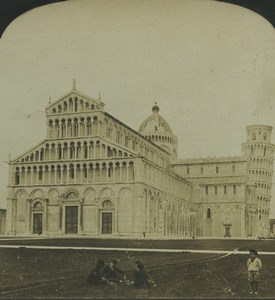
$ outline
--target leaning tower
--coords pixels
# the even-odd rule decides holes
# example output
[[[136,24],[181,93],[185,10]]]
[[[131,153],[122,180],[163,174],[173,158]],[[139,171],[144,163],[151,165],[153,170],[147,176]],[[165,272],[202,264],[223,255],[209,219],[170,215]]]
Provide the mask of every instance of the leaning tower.
[[[260,237],[268,236],[269,226],[269,216],[270,210],[271,194],[273,171],[274,150],[274,146],[271,142],[271,137],[272,127],[265,125],[251,125],[246,128],[247,132],[247,141],[242,146],[243,153],[248,158],[248,183],[257,186],[256,192],[257,202],[257,213],[256,234]]]

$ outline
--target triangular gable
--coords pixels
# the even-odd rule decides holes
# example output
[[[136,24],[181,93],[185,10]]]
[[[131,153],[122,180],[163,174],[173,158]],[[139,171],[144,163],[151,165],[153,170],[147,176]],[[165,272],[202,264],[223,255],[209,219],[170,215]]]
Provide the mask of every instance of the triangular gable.
[[[82,109],[88,111],[96,109],[103,110],[104,106],[104,104],[101,100],[99,95],[98,99],[88,96],[83,93],[82,93],[75,89],[74,89],[69,92],[48,105],[46,108],[46,114],[63,113],[64,113],[64,107],[65,103],[69,108],[69,105],[70,101],[74,101],[77,98],[79,104],[83,103],[85,109]],[[86,105],[88,105],[88,109],[86,109]],[[58,109],[61,108],[61,110]]]
[[[112,154],[108,156],[108,152],[106,157],[97,158],[96,156],[95,160],[99,159],[114,158],[118,159],[123,157],[126,154],[132,157],[136,156],[138,155],[134,152],[117,144],[112,142],[108,139],[103,138],[99,137],[94,138],[81,139],[77,139],[73,142],[76,144],[80,141],[86,142],[90,143],[92,141],[95,143],[99,141],[107,147],[109,147]],[[49,140],[44,140],[44,141],[40,143],[23,154],[19,156],[18,156],[13,160],[11,160],[11,163],[24,163],[33,162],[42,163],[46,163],[45,157],[44,156],[42,160],[36,160],[35,157],[35,153],[39,152],[43,149],[45,150],[47,144],[48,144],[50,148],[51,144],[53,144],[58,145],[56,144],[61,144],[65,143],[69,144],[73,141],[63,140],[64,141],[59,140],[57,141]],[[50,161],[55,163],[59,162],[63,162],[70,161],[69,159],[64,160],[62,159],[60,160],[56,160]],[[78,161],[80,160],[84,162],[87,159],[75,159]],[[92,162],[93,157],[87,160]],[[122,155],[120,156],[118,152],[121,152]],[[31,159],[32,155],[35,159]],[[73,158],[72,161],[74,160]]]
[[[36,151],[40,150],[43,145],[44,143],[45,145],[46,140],[45,140],[41,142],[35,146],[25,152],[24,153],[24,154],[19,155],[14,159],[10,161],[10,162],[14,163],[19,162],[22,160],[20,159],[25,159],[25,157]]]

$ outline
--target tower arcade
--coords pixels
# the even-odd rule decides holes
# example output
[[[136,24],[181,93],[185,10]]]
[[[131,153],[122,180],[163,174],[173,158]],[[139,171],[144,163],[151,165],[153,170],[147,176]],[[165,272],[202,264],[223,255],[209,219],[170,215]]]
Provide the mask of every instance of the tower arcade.
[[[243,154],[247,157],[248,165],[248,183],[257,186],[256,193],[258,211],[257,212],[257,236],[265,236],[268,234],[270,205],[271,197],[271,192],[273,172],[274,152],[274,146],[271,142],[271,137],[272,127],[265,125],[252,125],[246,127],[247,133],[247,141],[242,146]]]

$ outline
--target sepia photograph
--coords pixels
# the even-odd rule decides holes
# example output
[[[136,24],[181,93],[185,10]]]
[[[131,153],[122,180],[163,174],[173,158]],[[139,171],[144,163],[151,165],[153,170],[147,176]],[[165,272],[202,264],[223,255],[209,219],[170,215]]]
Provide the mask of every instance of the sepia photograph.
[[[269,0],[0,0],[0,87],[1,95],[0,126],[0,299],[275,299],[275,191],[274,187],[275,115],[275,1]]]

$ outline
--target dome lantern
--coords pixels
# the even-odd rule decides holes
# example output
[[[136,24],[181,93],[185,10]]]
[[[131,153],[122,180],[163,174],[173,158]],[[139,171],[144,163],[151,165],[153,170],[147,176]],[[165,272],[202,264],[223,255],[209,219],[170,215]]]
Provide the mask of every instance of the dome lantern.
[[[155,104],[152,108],[152,112],[155,114],[157,114],[159,111],[159,105],[158,107],[157,102],[155,102]]]

